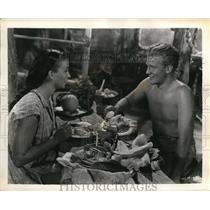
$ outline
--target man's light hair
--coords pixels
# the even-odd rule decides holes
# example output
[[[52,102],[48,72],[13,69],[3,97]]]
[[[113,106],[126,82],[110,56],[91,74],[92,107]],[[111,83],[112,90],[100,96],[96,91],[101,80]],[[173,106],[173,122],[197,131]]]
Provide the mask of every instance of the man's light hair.
[[[158,43],[149,47],[147,54],[149,56],[159,56],[163,57],[163,61],[165,66],[170,65],[174,66],[173,67],[173,71],[175,71],[178,65],[179,59],[179,54],[177,49],[171,45],[170,44],[162,43]]]

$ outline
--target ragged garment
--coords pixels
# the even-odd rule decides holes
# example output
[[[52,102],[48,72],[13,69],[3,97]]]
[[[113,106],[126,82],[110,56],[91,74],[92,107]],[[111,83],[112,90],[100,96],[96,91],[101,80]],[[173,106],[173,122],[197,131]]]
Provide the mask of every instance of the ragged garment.
[[[176,152],[178,137],[162,136],[152,136],[151,139],[154,145],[154,147],[158,148],[160,150],[160,154],[163,159],[163,161],[161,165],[160,166],[163,171],[164,171],[170,178],[176,163]],[[183,172],[182,177],[186,177],[190,172],[192,169],[193,162],[195,161],[196,157],[196,152],[194,140],[193,141],[190,148],[190,149],[188,153],[188,159],[185,165]]]

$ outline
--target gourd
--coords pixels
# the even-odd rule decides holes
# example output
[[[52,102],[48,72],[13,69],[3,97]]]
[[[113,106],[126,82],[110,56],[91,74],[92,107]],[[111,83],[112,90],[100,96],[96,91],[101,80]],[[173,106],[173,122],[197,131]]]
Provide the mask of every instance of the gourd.
[[[61,104],[63,108],[64,111],[67,111],[73,113],[77,111],[79,104],[79,102],[76,96],[71,94],[69,94],[64,96],[63,96],[61,100]]]

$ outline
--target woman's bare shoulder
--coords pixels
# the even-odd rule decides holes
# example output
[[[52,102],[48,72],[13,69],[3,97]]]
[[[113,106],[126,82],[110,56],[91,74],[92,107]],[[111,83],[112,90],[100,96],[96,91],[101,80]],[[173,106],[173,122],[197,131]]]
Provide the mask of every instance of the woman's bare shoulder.
[[[12,115],[12,118],[17,119],[19,119],[27,117],[33,115],[40,115],[41,110],[42,106],[41,102],[40,101],[35,94],[30,92],[23,96],[15,105],[10,112],[10,118]]]

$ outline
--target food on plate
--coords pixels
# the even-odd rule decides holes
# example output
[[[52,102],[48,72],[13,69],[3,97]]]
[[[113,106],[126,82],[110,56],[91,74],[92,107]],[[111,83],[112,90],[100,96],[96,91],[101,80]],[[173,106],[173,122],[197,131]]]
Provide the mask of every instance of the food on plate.
[[[118,93],[116,91],[108,89],[109,88],[105,88],[102,92],[102,90],[98,90],[96,91],[96,95],[101,96],[105,98],[112,98],[118,95]]]
[[[63,96],[61,100],[61,103],[63,110],[68,112],[73,113],[77,112],[77,110],[79,106],[79,102],[76,96],[71,94],[69,94],[64,96]]]
[[[73,133],[72,136],[73,136],[76,135],[74,136],[88,137],[90,136],[90,132],[86,130],[82,127],[76,127],[73,129]]]
[[[92,129],[92,125],[90,123],[86,122],[78,122],[75,126],[74,124],[72,131],[73,129],[73,133],[72,136],[88,137],[90,137]]]
[[[119,94],[115,91],[111,90],[107,88],[105,88],[104,91],[104,96],[108,98],[110,97],[111,98],[116,96]]]

